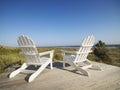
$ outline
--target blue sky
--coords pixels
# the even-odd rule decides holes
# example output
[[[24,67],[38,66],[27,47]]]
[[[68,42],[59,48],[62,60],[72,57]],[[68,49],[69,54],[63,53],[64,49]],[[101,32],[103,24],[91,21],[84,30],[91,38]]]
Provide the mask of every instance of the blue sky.
[[[33,39],[37,45],[38,46],[47,46],[76,45],[80,45],[81,42],[83,38],[89,35],[93,34],[96,38],[95,42],[98,42],[98,40],[102,40],[108,44],[120,44],[120,0],[0,0],[0,45],[15,46],[17,46],[17,37],[22,34],[27,35]]]

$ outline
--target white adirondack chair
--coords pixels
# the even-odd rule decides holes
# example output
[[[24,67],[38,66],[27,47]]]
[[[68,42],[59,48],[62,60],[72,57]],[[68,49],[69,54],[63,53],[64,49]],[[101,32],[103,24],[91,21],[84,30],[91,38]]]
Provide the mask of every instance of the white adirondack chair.
[[[53,68],[52,61],[54,51],[53,50],[45,52],[39,53],[38,52],[36,47],[33,41],[29,37],[22,35],[18,37],[18,43],[19,47],[21,50],[21,54],[25,56],[25,63],[18,69],[12,72],[9,76],[9,78],[11,78],[18,74],[22,72],[23,73],[32,73],[28,79],[28,82],[30,82],[34,80],[50,63],[50,67],[51,69]],[[27,69],[29,65],[34,65],[36,67],[40,67],[36,70],[31,70]],[[47,54],[49,54],[48,56],[50,57],[47,57],[43,56]]]
[[[79,71],[83,73],[81,74],[87,75],[85,76],[89,76],[89,74],[85,69],[89,68],[99,70],[101,70],[101,68],[97,66],[92,64],[87,58],[88,55],[91,51],[92,53],[91,49],[94,44],[94,36],[92,35],[90,36],[89,36],[83,40],[83,41],[78,51],[72,51],[60,50],[62,51],[63,59],[63,68],[65,68],[65,63],[67,63],[72,66]],[[68,55],[69,54],[71,55]]]

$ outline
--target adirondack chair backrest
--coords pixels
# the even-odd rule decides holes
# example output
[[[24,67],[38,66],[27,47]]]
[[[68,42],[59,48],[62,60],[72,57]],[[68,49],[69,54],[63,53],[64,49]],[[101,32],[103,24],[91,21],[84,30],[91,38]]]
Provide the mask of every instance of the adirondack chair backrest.
[[[86,60],[88,55],[91,51],[91,49],[94,44],[94,39],[95,39],[93,35],[92,36],[88,36],[88,37],[84,39],[79,49],[79,51],[78,51],[74,62],[81,62]]]
[[[40,63],[40,59],[39,61],[40,58],[39,58],[37,49],[33,41],[31,41],[33,40],[28,37],[24,35],[20,35],[22,36],[19,36],[17,41],[19,46],[21,49],[21,55],[22,53],[25,57],[26,61],[26,63]]]

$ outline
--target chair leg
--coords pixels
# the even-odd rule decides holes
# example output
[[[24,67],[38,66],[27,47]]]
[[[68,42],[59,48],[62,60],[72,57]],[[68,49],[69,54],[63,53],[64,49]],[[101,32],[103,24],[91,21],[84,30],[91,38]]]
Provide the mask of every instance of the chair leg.
[[[21,72],[21,70],[25,69],[26,67],[27,69],[27,66],[25,62],[20,68],[12,72],[9,76],[9,78],[11,78],[15,76]]]
[[[65,61],[63,61],[63,70],[65,67]]]
[[[84,74],[84,75],[89,76],[89,73],[85,70],[79,67],[76,67],[76,69]]]
[[[48,60],[46,63],[40,66],[38,70],[29,77],[28,82],[32,82],[41,72],[45,69],[50,62]]]
[[[85,70],[80,67],[76,66],[77,65],[72,63],[71,65],[79,71],[83,73],[84,75],[89,76],[89,73]]]
[[[50,65],[50,69],[53,69],[53,64],[51,59]]]

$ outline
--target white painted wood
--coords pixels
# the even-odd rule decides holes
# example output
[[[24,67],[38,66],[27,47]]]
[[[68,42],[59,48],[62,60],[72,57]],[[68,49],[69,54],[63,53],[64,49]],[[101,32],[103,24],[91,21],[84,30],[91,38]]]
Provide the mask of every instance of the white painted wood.
[[[33,74],[29,77],[28,82],[30,82],[34,80],[50,63],[50,67],[51,69],[53,68],[52,61],[54,50],[44,52],[40,53],[38,53],[37,49],[33,41],[33,40],[28,37],[24,35],[20,35],[22,36],[19,36],[17,41],[18,41],[19,48],[21,49],[21,54],[25,56],[25,63],[18,69],[12,72],[9,76],[9,78],[11,78],[22,72],[23,74],[23,72],[26,73],[31,73]],[[29,68],[27,67],[31,65],[38,66],[39,66],[38,70],[34,71],[35,70],[29,70],[25,68]],[[49,54],[49,57],[44,57],[46,56],[43,56],[47,54]]]
[[[90,64],[92,63],[87,59],[88,54],[93,51],[91,50],[94,44],[94,39],[95,39],[93,35],[92,35],[90,36],[89,36],[83,40],[83,41],[78,51],[72,51],[60,50],[62,51],[63,61],[63,68],[65,68],[65,63],[68,63],[69,64],[79,71],[83,73],[83,74],[88,76],[89,74],[85,69],[89,68],[99,70],[101,70],[101,68],[95,65]],[[70,55],[66,55],[66,53],[72,54]]]

